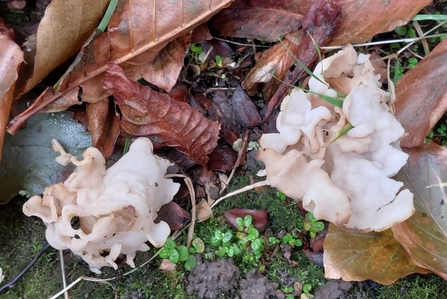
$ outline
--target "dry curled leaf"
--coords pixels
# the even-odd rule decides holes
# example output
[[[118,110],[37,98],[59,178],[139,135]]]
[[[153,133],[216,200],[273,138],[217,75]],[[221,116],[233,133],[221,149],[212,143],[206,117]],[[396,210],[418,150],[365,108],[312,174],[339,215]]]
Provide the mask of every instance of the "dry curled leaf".
[[[31,64],[30,77],[26,76],[21,76],[25,83],[24,92],[28,91],[37,84],[56,67],[64,62],[78,51],[97,26],[106,9],[109,2],[108,0],[91,1],[89,0],[53,0],[48,6],[42,19],[39,24],[37,32],[35,49],[36,49],[35,57],[28,57],[27,62]]]
[[[331,223],[324,242],[324,259],[325,277],[333,279],[337,279],[341,278],[346,281],[362,281],[368,279],[387,285],[391,284],[400,278],[413,273],[429,273],[430,271],[416,266],[404,248],[394,239],[393,234],[390,229],[380,232],[358,233],[343,231]]]
[[[122,114],[121,127],[123,131],[134,136],[147,136],[153,140],[164,145],[173,147],[187,155],[190,159],[199,164],[204,165],[208,162],[208,154],[216,147],[220,125],[207,119],[202,114],[191,108],[187,103],[174,101],[169,95],[153,91],[151,88],[142,85],[127,78],[123,70],[118,65],[109,65],[104,86],[108,93],[114,96],[116,102],[119,106]]]
[[[230,4],[233,0],[203,0],[191,2],[183,1],[127,0],[120,0],[108,25],[108,30],[93,41],[81,61],[60,84],[60,89],[55,93],[49,89],[41,100],[37,101],[23,113],[15,117],[9,124],[8,131],[14,134],[27,118],[61,97],[68,97],[75,100],[79,94],[83,101],[92,102],[98,101],[107,96],[100,83],[110,61],[116,64],[123,64],[123,68],[129,65],[143,65],[151,62],[163,47],[176,38],[190,32],[193,28],[206,21],[213,15]]]
[[[221,35],[238,37],[253,38],[266,41],[275,42],[282,36],[288,33],[298,30],[301,26],[301,22],[303,15],[307,10],[309,1],[304,1],[282,0],[278,1],[272,0],[253,0],[249,1],[243,0],[238,0],[229,7],[223,10],[210,21],[212,27],[219,31]]]

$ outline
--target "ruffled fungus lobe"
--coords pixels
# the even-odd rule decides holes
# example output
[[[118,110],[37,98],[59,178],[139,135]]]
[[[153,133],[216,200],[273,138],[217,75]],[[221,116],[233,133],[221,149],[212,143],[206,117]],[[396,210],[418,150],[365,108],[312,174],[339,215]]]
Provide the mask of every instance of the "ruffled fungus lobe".
[[[137,251],[146,251],[150,248],[145,241],[149,241],[154,247],[161,247],[169,236],[170,229],[167,223],[163,221],[156,223],[157,213],[162,206],[170,202],[179,189],[180,185],[164,177],[170,162],[154,155],[152,143],[146,138],[139,138],[132,143],[128,153],[106,171],[104,158],[96,148],[88,148],[83,155],[83,160],[79,161],[64,151],[57,142],[52,145],[62,154],[57,160],[66,165],[69,161],[77,166],[75,170],[65,182],[52,185],[46,188],[42,197],[33,196],[23,205],[23,212],[28,216],[39,216],[47,226],[46,235],[47,241],[56,249],[69,249],[84,259],[89,265],[91,270],[98,273],[100,268],[106,266],[117,268],[115,261],[120,255],[125,255],[127,264],[134,267],[133,260]]]
[[[309,82],[310,91],[333,97],[339,97],[335,90],[347,94],[341,108],[329,105],[313,94],[294,89],[283,101],[277,123],[279,133],[265,134],[260,138],[261,150],[259,156],[266,166],[267,179],[272,185],[291,197],[303,201],[303,207],[314,214],[316,218],[327,220],[345,229],[356,231],[381,231],[407,219],[414,213],[413,194],[407,189],[401,190],[404,184],[391,179],[406,163],[408,155],[401,151],[399,144],[405,130],[390,112],[388,93],[380,89],[381,85],[367,55],[357,54],[350,44],[337,54],[322,61],[317,66],[314,73],[321,81],[311,78]],[[354,127],[341,137],[336,139],[340,131],[350,125]]]

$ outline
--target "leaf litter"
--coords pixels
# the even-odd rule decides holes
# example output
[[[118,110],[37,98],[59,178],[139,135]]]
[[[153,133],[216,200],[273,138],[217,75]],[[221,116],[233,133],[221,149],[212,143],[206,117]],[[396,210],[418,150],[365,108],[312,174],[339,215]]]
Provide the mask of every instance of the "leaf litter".
[[[405,23],[427,3],[405,5],[406,9],[399,10],[396,2],[389,6],[356,6],[354,1],[342,1],[337,5],[324,1],[302,2],[299,6],[293,1],[269,2],[235,0],[233,5],[225,9],[232,1],[221,3],[205,1],[198,4],[201,9],[180,8],[154,2],[141,0],[137,2],[118,1],[118,6],[109,24],[108,31],[100,35],[85,46],[80,60],[67,75],[63,76],[56,89],[48,88],[34,104],[10,123],[9,130],[16,133],[22,123],[39,110],[62,111],[73,105],[87,103],[86,121],[93,143],[107,157],[111,155],[116,143],[120,143],[123,137],[148,136],[160,146],[172,147],[185,154],[190,161],[207,168],[213,149],[225,148],[225,140],[233,140],[252,128],[248,139],[257,140],[265,124],[261,120],[274,112],[289,88],[306,75],[289,52],[294,54],[308,67],[318,58],[319,52],[314,43],[323,46],[329,43],[347,43],[367,40],[377,33],[391,30],[398,25]],[[175,86],[189,46],[191,29],[217,14],[209,23],[220,35],[245,38],[250,37],[272,42],[284,34],[284,40],[264,52],[249,75],[249,64],[243,62],[248,57],[237,53],[249,50],[246,45],[232,45],[234,54],[228,53],[226,64],[219,64],[217,55],[211,55],[204,65],[199,66],[200,72],[212,71],[210,78],[205,80],[203,74],[195,75],[186,90],[178,93],[179,97],[164,94]],[[436,57],[445,51],[440,47],[398,82],[397,90],[396,115],[403,123],[409,138],[417,141],[410,146],[421,146],[421,141],[444,111],[437,87],[442,85],[434,74],[429,79],[433,88],[415,88],[409,91],[405,89],[421,77],[426,77],[427,70],[439,69]],[[373,242],[374,234],[387,238],[405,259],[395,265],[407,264],[407,270],[391,272],[380,281],[380,262],[366,275],[354,269],[346,274],[344,265],[335,272],[327,272],[330,277],[349,277],[354,280],[371,278],[386,284],[412,272],[426,272],[411,263],[398,243],[390,235],[390,230],[379,233],[365,234],[344,232],[336,240],[357,240],[356,234],[364,236]],[[422,228],[418,230],[409,225],[413,220],[426,217],[415,200],[416,212],[410,219],[392,227],[394,235],[417,265],[443,276],[445,272],[443,264],[437,267],[429,262],[428,256],[420,253],[413,239],[408,241],[408,232],[413,230],[422,236],[428,231],[433,233],[434,226],[427,221],[414,220]],[[31,88],[43,79],[48,72],[74,54],[83,44],[94,27],[90,24],[84,28],[73,28],[86,33],[66,44],[68,48],[61,50],[61,57],[42,67],[36,67],[31,81],[19,75],[18,85],[7,81],[7,87],[1,85],[0,94],[13,90],[16,95]],[[411,95],[426,92],[419,99],[434,98],[434,105],[421,110],[418,104],[406,104]],[[40,60],[51,52],[51,47],[46,48],[37,43],[38,55],[26,60],[33,61],[28,67],[42,64]],[[215,119],[221,123],[225,138],[218,141],[220,125],[205,118],[211,112],[209,103],[215,101]],[[215,96],[203,95],[210,85],[218,91],[234,91],[232,97],[225,92],[220,94],[222,101],[217,104]],[[429,116],[409,127],[406,118],[417,113],[418,109]],[[252,26],[272,11],[278,20],[271,24],[266,21],[256,28]],[[11,108],[1,106],[2,133]],[[137,19],[149,3],[156,13],[145,15],[145,21]],[[90,19],[97,20],[106,7],[95,3],[96,15]],[[439,230],[441,221],[433,211],[437,205],[430,205],[430,212]],[[332,221],[345,228],[350,215]],[[152,87],[143,86],[133,81],[142,78],[151,83]],[[319,16],[327,13],[334,22],[324,23]],[[48,9],[47,17],[51,16],[51,8],[55,11],[59,1],[55,0]],[[141,35],[152,24],[156,29],[150,35]],[[19,190],[41,193],[26,184]],[[226,160],[226,151],[216,151],[218,159]],[[27,124],[33,131],[33,119],[39,120],[40,115],[31,117]],[[335,254],[328,241],[325,254]],[[366,257],[374,253],[366,249],[371,243],[364,242]],[[2,105],[13,99],[10,95],[2,97]],[[249,17],[243,18],[232,13],[239,10]],[[193,98],[200,113],[188,104]],[[343,256],[335,255],[327,260],[332,263]],[[43,22],[38,37],[49,27]],[[206,189],[208,199],[213,198],[211,189]],[[329,229],[327,241],[336,235]],[[69,126],[81,128],[65,118]],[[54,181],[40,184],[41,190]],[[207,53],[212,53],[214,46],[210,43]],[[235,82],[243,78],[242,89]],[[394,253],[380,253],[384,259]],[[173,13],[161,15],[162,8]],[[345,139],[355,132],[349,132],[340,139]],[[425,154],[431,150],[415,148]],[[81,131],[75,133],[80,136],[89,136]],[[332,79],[328,77],[328,83],[337,85]],[[75,8],[82,10],[90,3]],[[414,154],[409,149],[410,163]],[[281,84],[274,76],[287,82]],[[8,160],[13,154],[2,155]],[[322,107],[334,108],[321,102]],[[282,22],[294,18],[296,22]],[[123,17],[128,15],[134,23]],[[176,14],[184,16],[180,21]],[[50,161],[50,157],[38,160]],[[22,72],[27,67],[22,63]],[[23,81],[28,85],[23,90]],[[423,131],[418,132],[423,122]],[[402,145],[408,146],[405,138]],[[423,202],[427,198],[418,196]],[[364,20],[360,26],[357,20]],[[231,65],[238,66],[233,71]],[[12,140],[19,138],[20,132]],[[391,19],[387,13],[394,14]],[[114,99],[107,99],[112,94]],[[439,183],[430,181],[431,185]],[[75,152],[71,145],[70,151]]]

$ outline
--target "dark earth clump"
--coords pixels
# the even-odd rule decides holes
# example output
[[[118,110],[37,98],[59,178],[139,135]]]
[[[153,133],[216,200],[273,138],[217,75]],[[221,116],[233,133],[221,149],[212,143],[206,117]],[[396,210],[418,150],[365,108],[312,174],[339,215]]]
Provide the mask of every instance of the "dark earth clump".
[[[329,281],[317,291],[316,291],[314,295],[314,299],[331,299],[344,298],[343,294],[352,288],[353,284],[351,282],[347,282],[342,280],[333,280]]]
[[[256,299],[269,298],[269,296],[274,296],[276,292],[275,290],[278,288],[278,284],[270,282],[270,281],[256,270],[251,270],[253,271],[248,272],[245,279],[241,279],[240,284],[240,291],[241,299]]]
[[[239,268],[235,265],[232,259],[221,259],[217,261],[202,261],[201,255],[196,255],[197,265],[188,277],[187,293],[191,295],[197,292],[199,298],[216,299],[220,294],[233,291],[237,289],[240,272]]]
[[[230,293],[237,294],[239,289],[239,296],[235,295],[231,298],[240,299],[260,299],[277,298],[275,295],[279,284],[271,282],[258,271],[252,270],[247,273],[246,277],[240,279],[241,273],[239,269],[234,263],[232,259],[222,259],[215,261],[202,261],[202,257],[197,254],[197,265],[188,277],[188,282],[187,291],[189,295],[196,293],[199,298],[215,299],[226,293],[227,296]]]

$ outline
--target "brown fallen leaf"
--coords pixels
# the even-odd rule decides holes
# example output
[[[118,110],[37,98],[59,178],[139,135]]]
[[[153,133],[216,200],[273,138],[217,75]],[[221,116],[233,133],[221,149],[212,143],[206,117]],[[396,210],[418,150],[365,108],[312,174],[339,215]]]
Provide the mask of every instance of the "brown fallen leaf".
[[[438,44],[435,48],[427,57],[419,62],[416,67],[407,72],[397,83],[396,88],[396,100],[395,105],[396,117],[402,125],[408,134],[401,142],[401,146],[409,148],[421,145],[429,132],[447,110],[447,67],[445,64],[447,57],[447,39]]]
[[[120,0],[114,13],[108,25],[108,30],[91,43],[81,62],[75,66],[71,73],[61,81],[59,90],[55,93],[49,89],[42,98],[34,103],[25,111],[13,119],[8,126],[8,131],[13,134],[17,131],[26,119],[59,98],[67,95],[74,100],[79,94],[84,102],[97,102],[106,96],[100,84],[108,63],[130,65],[143,65],[151,62],[162,48],[177,37],[190,32],[193,28],[206,21],[213,15],[230,4],[233,0],[218,1],[214,0],[205,0],[183,3],[165,1],[145,0]]]
[[[340,25],[341,13],[341,7],[335,3],[322,0],[316,0],[309,9],[303,19],[302,24],[305,34],[300,42],[295,56],[300,62],[306,66],[310,66],[318,57],[318,53],[315,44],[322,46],[328,43],[332,40],[332,36],[336,33]],[[288,91],[292,88],[304,73],[304,70],[295,62],[295,68],[287,73],[278,89],[270,100],[264,116],[265,121],[276,107],[286,95]],[[288,52],[284,55],[290,55]]]
[[[4,135],[6,126],[8,122],[14,93],[14,89],[18,75],[18,69],[23,60],[23,53],[20,48],[11,38],[13,32],[6,28],[1,18],[0,19],[0,160],[1,162]]]
[[[147,81],[168,92],[171,90],[176,83],[180,72],[183,66],[184,58],[188,51],[190,45],[191,35],[188,34],[177,38],[165,46],[157,55],[154,60],[148,63],[135,65],[133,64],[123,64],[123,68],[129,78],[135,81],[143,77]]]
[[[298,55],[300,47],[295,42],[285,38],[282,43],[277,43],[264,52],[255,65],[250,71],[242,82],[242,86],[249,95],[253,96],[259,92],[258,84],[264,84],[262,91],[264,98],[269,99],[273,96],[281,83],[280,81],[273,78],[274,77],[283,80],[290,68],[294,63],[295,61],[292,55],[287,52],[287,48],[296,56]]]
[[[220,125],[207,119],[201,114],[183,102],[175,102],[169,95],[153,91],[151,88],[142,85],[127,78],[123,70],[117,65],[110,64],[104,83],[104,88],[109,94],[114,96],[116,102],[119,106],[122,114],[121,127],[122,131],[134,136],[147,136],[158,143],[162,143],[167,146],[171,146],[184,153],[193,161],[206,167],[208,160],[208,154],[216,147]]]
[[[234,119],[237,124],[244,127],[255,127],[261,122],[261,118],[257,108],[253,102],[245,92],[239,85],[234,92],[232,98],[232,104]]]
[[[37,30],[35,49],[35,57],[27,55],[26,60],[30,66],[21,73],[21,83],[23,87],[19,89],[16,93],[23,93],[28,91],[41,81],[45,77],[56,67],[64,62],[78,51],[97,26],[106,9],[109,2],[108,0],[91,1],[89,0],[53,0],[48,6]]]
[[[416,266],[409,255],[401,245],[394,239],[393,234],[390,229],[380,232],[359,233],[345,232],[333,224],[329,224],[329,229],[324,242],[324,252],[323,257],[325,273],[325,278],[338,279],[340,278],[346,281],[361,281],[369,279],[385,285],[391,284],[400,278],[413,273],[429,273],[430,271]]]
[[[89,131],[92,137],[92,146],[97,148],[106,158],[110,158],[113,152],[115,145],[115,143],[120,133],[120,116],[115,110],[115,106],[113,102],[108,99],[104,99],[96,103],[87,103],[86,112],[88,121]]]
[[[396,27],[404,25],[408,22],[423,8],[431,3],[431,0],[402,0],[380,1],[337,0],[336,2],[343,10],[341,22],[341,26],[332,40],[330,45],[343,45],[349,43],[354,43],[365,42],[377,34],[394,30]]]
[[[311,1],[305,1],[283,0],[278,1],[272,0],[237,0],[229,7],[223,10],[210,20],[210,25],[222,35],[227,36],[251,38],[272,42],[276,42],[282,36],[288,33],[296,31],[301,27],[301,23],[304,14],[309,7]]]
[[[440,186],[440,184],[447,181],[447,149],[434,143],[425,143],[419,147],[408,149],[407,152],[410,156],[408,162],[396,177],[403,181],[406,187],[410,189],[414,194],[414,203],[416,211],[408,220],[392,227],[395,238],[403,245],[414,261],[417,265],[428,269],[447,280],[447,213],[445,202],[447,199],[445,186]]]
[[[277,41],[279,37],[300,29],[299,23],[315,1],[311,0],[296,1],[292,0],[282,0],[278,1],[270,0],[237,0],[229,7],[223,10],[211,20],[211,26],[222,35],[227,36],[254,38],[267,41]],[[342,8],[341,26],[331,43],[333,45],[343,45],[349,43],[365,42],[377,34],[392,31],[397,27],[405,24],[423,8],[433,2],[429,0],[420,1],[416,0],[368,1],[343,0],[324,1],[328,6],[331,1]]]
[[[190,221],[191,217],[189,213],[182,208],[175,202],[171,202],[163,206],[162,206],[158,212],[158,217],[154,221],[156,224],[162,221],[166,222],[169,226],[171,230],[178,230],[182,228]]]

